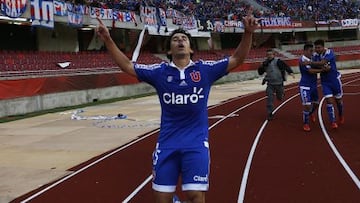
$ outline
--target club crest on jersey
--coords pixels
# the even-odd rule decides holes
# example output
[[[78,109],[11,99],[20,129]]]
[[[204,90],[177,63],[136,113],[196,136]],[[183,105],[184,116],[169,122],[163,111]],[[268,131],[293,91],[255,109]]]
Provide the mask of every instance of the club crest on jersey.
[[[193,82],[199,82],[201,80],[201,76],[200,71],[194,71],[190,73],[191,78]]]
[[[169,75],[168,77],[167,75],[167,82],[172,82],[173,80],[173,76]]]

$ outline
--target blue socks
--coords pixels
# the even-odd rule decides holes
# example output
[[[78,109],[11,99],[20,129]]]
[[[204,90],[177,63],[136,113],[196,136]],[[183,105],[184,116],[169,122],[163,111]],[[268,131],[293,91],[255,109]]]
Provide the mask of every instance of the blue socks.
[[[333,104],[327,104],[327,110],[329,118],[331,123],[335,122],[335,116]]]

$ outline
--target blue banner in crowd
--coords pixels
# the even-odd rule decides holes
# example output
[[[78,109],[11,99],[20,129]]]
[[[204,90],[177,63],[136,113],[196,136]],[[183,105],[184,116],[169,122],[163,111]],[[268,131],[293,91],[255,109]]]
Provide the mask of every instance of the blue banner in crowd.
[[[21,16],[26,10],[26,0],[0,0],[0,10],[2,14],[8,17],[13,18],[17,18]]]
[[[54,14],[58,16],[66,16],[67,14],[67,7],[65,2],[61,2],[61,1],[54,0]]]
[[[68,22],[70,26],[77,27],[82,27],[83,23],[83,15],[79,13],[75,13],[68,11]]]
[[[54,28],[54,7],[53,0],[30,0],[31,10],[31,11],[32,26],[40,26],[50,28]]]

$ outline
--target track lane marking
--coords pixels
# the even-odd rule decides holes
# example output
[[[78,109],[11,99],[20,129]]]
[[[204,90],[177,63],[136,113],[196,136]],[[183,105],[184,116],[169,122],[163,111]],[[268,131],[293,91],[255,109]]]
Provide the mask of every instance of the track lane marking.
[[[148,134],[145,135],[140,138],[134,140],[114,151],[110,153],[105,156],[98,159],[78,170],[62,178],[57,181],[34,194],[24,200],[21,201],[21,203],[25,203],[39,196],[47,191],[64,182],[74,176],[84,171],[94,165],[121,151],[130,146],[146,138],[147,138],[156,133],[160,131],[159,130],[158,128],[157,130],[153,131]],[[255,92],[238,97],[226,101],[209,107],[209,109],[215,108],[225,104],[251,96],[253,96],[260,92]],[[237,112],[243,109],[239,108],[241,109],[236,110],[230,114],[214,124],[212,125],[216,125],[227,118],[232,116]],[[152,176],[151,174],[146,180],[135,189],[136,190],[140,191],[144,186],[141,185],[145,182],[147,183],[151,180]],[[286,89],[286,91],[296,88],[298,87],[296,85],[294,86]],[[266,99],[266,95],[265,97],[261,98],[261,100]],[[290,85],[295,84],[296,82],[292,83],[287,85]],[[245,107],[244,105],[244,108],[248,107],[250,103]],[[208,129],[210,129],[215,126],[213,126]],[[353,76],[351,77],[355,77],[357,76]]]
[[[158,132],[160,130],[158,129],[156,130],[151,132],[137,139],[132,141],[129,143],[110,153],[87,165],[80,169],[64,177],[52,184],[48,186],[36,193],[32,195],[24,200],[21,201],[21,203],[25,203],[33,199],[49,190],[54,187],[58,185],[76,175],[87,169],[96,164],[113,155],[123,150],[129,146],[141,141],[150,136]]]
[[[262,97],[241,107],[232,112],[220,119],[209,127],[209,131],[210,130],[217,125],[226,119],[232,117],[238,112],[254,104],[267,98],[266,96],[264,97]],[[149,183],[152,178],[152,175],[151,175],[139,185],[126,199],[121,202],[123,203],[128,203],[145,185]]]
[[[240,187],[238,198],[238,203],[243,203],[245,195],[246,186],[249,173],[252,161],[256,148],[258,142],[260,138],[262,133],[266,126],[268,122],[267,119],[263,124],[258,133],[255,139],[249,154],[245,169],[243,175],[242,181]],[[278,106],[274,111],[275,112],[286,103],[294,98],[300,94],[298,92],[297,94],[291,97],[287,100]],[[346,79],[357,77],[357,75],[350,75],[352,76],[348,76]],[[358,79],[353,80],[356,81],[360,79]],[[319,109],[320,111],[320,106]]]
[[[344,159],[340,153],[337,149],[334,143],[332,142],[330,137],[327,131],[323,121],[322,112],[322,106],[325,100],[325,98],[323,97],[319,105],[318,112],[319,122],[324,136],[333,152],[345,170],[351,178],[352,180],[358,188],[360,191],[360,181],[359,179],[352,170],[351,168]],[[356,79],[348,82],[344,84],[344,86],[347,84],[360,80],[360,79]]]
[[[257,134],[250,151],[248,157],[245,168],[243,174],[242,180],[240,186],[240,188],[238,196],[238,203],[242,203],[244,201],[246,186],[250,170],[253,158],[257,145],[264,130],[268,122],[268,120],[265,120],[263,124]],[[274,114],[284,105],[296,97],[299,96],[299,93],[297,93],[280,104],[273,112]]]

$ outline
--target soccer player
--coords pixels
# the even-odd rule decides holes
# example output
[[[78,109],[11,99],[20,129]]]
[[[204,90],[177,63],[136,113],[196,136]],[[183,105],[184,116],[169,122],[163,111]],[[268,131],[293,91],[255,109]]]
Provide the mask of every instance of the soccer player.
[[[315,49],[315,53],[313,57],[313,61],[309,64],[317,66],[325,66],[327,71],[322,71],[320,74],[322,90],[324,96],[326,100],[327,106],[327,111],[331,124],[331,128],[335,129],[338,128],[338,124],[344,124],[345,119],[343,113],[343,102],[342,98],[343,94],[341,78],[341,74],[338,72],[336,64],[336,57],[332,49],[325,48],[325,44],[324,40],[320,39],[314,42]],[[334,109],[334,97],[337,106],[338,114],[338,122],[336,121],[336,117]]]
[[[314,49],[313,44],[308,43],[304,45],[303,51],[303,55],[299,58],[299,69],[301,74],[301,78],[299,82],[300,95],[303,107],[303,131],[311,131],[309,123],[310,117],[313,122],[316,121],[314,113],[319,104],[318,100],[317,81],[317,73],[321,73],[324,69],[313,68],[309,65],[305,65],[306,62],[310,62],[313,55]]]
[[[213,83],[233,69],[243,63],[251,47],[253,33],[258,27],[256,19],[250,15],[243,18],[244,32],[242,39],[232,56],[218,61],[191,61],[194,52],[190,34],[183,29],[176,29],[170,34],[167,46],[167,55],[170,60],[169,63],[154,64],[148,65],[131,62],[118,48],[110,36],[109,32],[100,19],[97,29],[97,34],[105,44],[108,51],[121,70],[153,86],[157,92],[161,107],[161,121],[160,132],[153,156],[153,182],[152,187],[154,191],[156,203],[171,203],[180,175],[182,180],[182,188],[189,202],[205,203],[205,194],[209,186],[209,165],[210,161],[208,137],[208,119],[207,104],[210,88]]]

